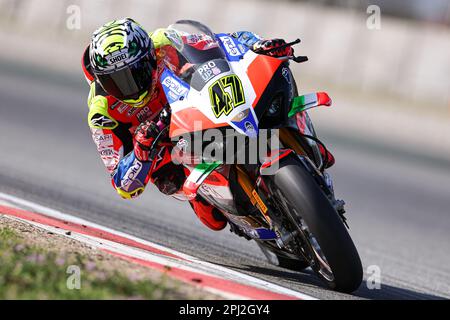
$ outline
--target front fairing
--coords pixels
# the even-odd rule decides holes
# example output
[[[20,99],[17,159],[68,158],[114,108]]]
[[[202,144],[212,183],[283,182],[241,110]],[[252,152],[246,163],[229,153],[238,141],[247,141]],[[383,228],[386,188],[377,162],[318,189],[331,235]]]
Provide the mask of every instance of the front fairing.
[[[160,79],[172,111],[170,134],[172,138],[188,133],[214,128],[231,127],[239,133],[253,138],[258,136],[259,122],[254,108],[275,70],[282,63],[278,60],[273,58],[259,56],[248,49],[234,38],[226,34],[214,34],[205,26],[188,22],[183,24],[178,23],[170,26],[166,34],[178,53],[179,66],[168,64]],[[191,33],[185,32],[187,28]]]

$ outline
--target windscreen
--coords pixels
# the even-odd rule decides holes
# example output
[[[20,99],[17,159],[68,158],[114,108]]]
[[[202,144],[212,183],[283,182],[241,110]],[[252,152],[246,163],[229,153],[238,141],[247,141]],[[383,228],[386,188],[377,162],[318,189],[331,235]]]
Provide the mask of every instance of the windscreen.
[[[171,42],[171,46],[177,51],[174,53],[165,55],[166,65],[179,77],[197,90],[201,90],[206,83],[215,76],[221,73],[228,72],[230,68],[226,60],[226,56],[218,42],[214,33],[206,26],[198,22],[187,20],[180,20],[168,27],[165,32],[166,38]]]

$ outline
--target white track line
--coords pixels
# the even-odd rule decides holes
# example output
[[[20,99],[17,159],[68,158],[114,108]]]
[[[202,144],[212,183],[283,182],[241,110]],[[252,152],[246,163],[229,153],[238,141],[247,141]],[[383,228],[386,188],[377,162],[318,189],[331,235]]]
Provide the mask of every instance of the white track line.
[[[6,201],[10,205],[12,204],[19,208],[23,208],[50,216],[51,217],[79,224],[84,225],[118,235],[172,254],[189,261],[190,268],[179,260],[167,258],[164,263],[175,263],[179,267],[183,266],[183,269],[187,268],[191,269],[193,265],[197,265],[195,272],[204,272],[208,274],[219,275],[223,278],[259,288],[268,290],[276,293],[289,295],[304,300],[317,300],[317,298],[277,285],[231,269],[213,264],[174,250],[128,234],[76,217],[45,206],[14,196],[0,192],[0,200]],[[142,250],[128,247],[130,249],[134,250],[133,253],[139,254],[146,253]],[[152,262],[156,259],[154,254],[152,254]],[[107,240],[102,239],[102,243],[107,243]]]

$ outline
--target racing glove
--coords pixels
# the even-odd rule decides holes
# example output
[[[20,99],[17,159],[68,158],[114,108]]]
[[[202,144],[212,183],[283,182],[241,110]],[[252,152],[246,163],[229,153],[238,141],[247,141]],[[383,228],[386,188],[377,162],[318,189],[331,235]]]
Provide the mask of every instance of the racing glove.
[[[134,134],[133,144],[134,146],[134,152],[137,159],[143,162],[148,162],[150,157],[151,147],[154,141],[160,132],[160,131],[156,123],[152,121],[146,120],[139,125],[136,130]]]
[[[281,39],[272,39],[270,40],[261,40],[256,42],[253,46],[253,50],[255,53],[259,53],[275,57],[292,56],[294,53],[294,49],[290,46],[284,47],[279,49],[275,49],[282,46],[286,44],[285,40]],[[272,51],[266,53],[263,51],[270,50],[273,49]]]

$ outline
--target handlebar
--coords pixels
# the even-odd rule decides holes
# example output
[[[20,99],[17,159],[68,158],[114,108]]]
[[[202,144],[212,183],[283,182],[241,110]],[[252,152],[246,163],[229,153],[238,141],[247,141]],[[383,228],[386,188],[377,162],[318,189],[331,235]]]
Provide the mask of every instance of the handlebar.
[[[166,134],[169,128],[169,126],[165,126],[160,132],[153,142],[150,148],[150,151],[151,153],[149,158],[153,159],[156,155],[155,152],[159,152],[158,148],[156,148],[159,144],[160,146],[160,141],[165,138],[166,138]]]
[[[285,48],[286,47],[292,46],[301,42],[301,41],[299,38],[291,42],[285,44],[278,47],[273,48],[265,50],[259,51],[256,53],[262,54],[266,54],[271,52],[274,51]],[[292,60],[297,63],[300,63],[308,61],[308,57],[306,56],[287,56],[280,59],[291,60]]]
[[[280,46],[269,49],[259,51],[256,53],[265,54],[270,53],[270,52],[282,49],[287,47],[292,46],[301,42],[301,40],[299,39],[297,39],[293,41]]]
[[[165,107],[164,107],[160,114],[159,119],[156,124],[160,131],[159,133],[153,142],[150,148],[151,151],[154,152],[153,150],[157,150],[156,147],[161,144],[160,143],[161,140],[167,137],[167,131],[169,130],[170,126],[170,111],[167,106]]]
[[[299,63],[305,62],[308,61],[308,57],[306,56],[293,56],[292,59],[294,62]]]

